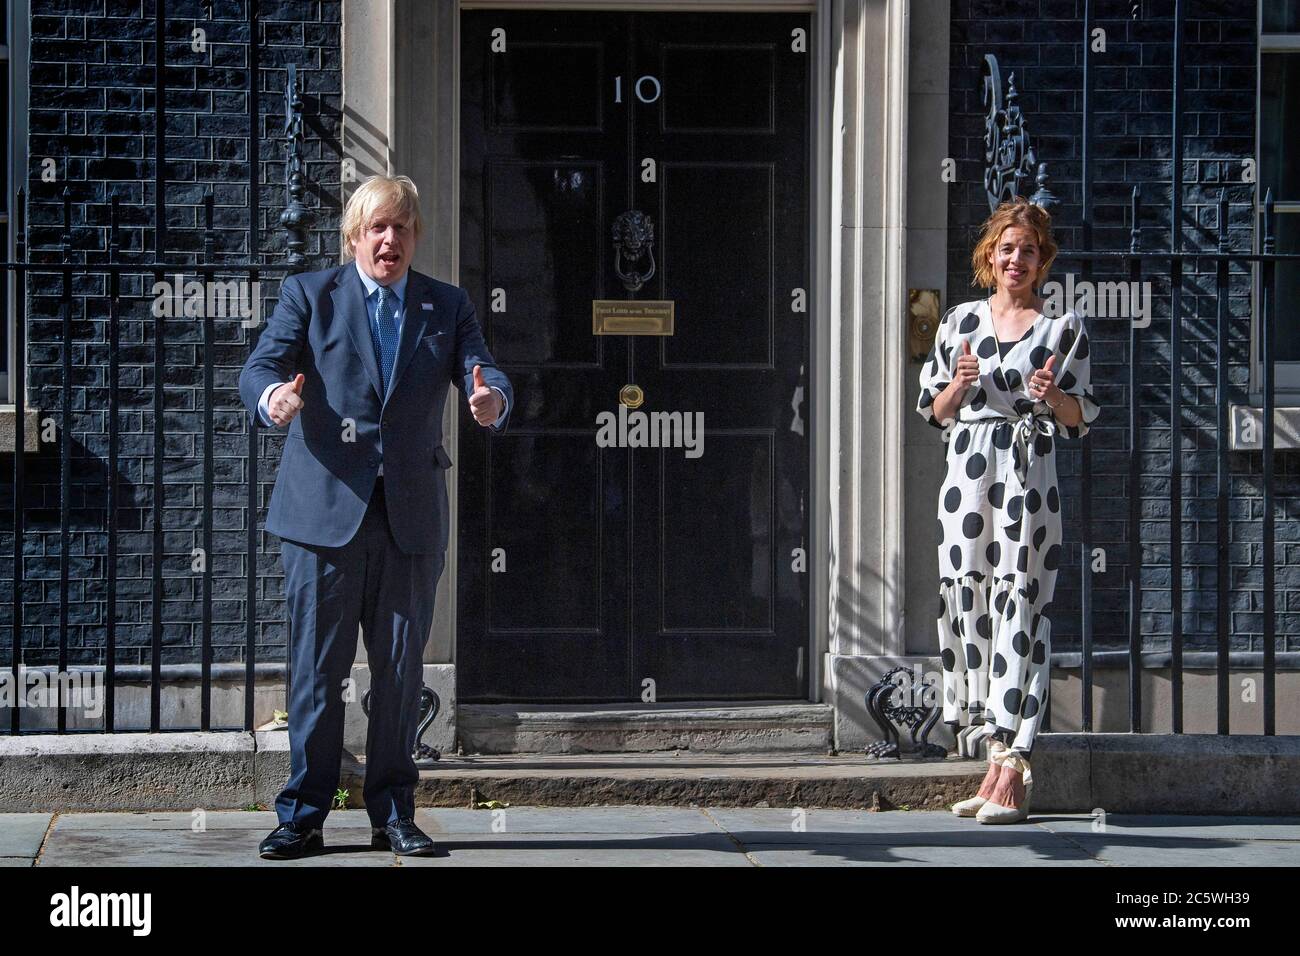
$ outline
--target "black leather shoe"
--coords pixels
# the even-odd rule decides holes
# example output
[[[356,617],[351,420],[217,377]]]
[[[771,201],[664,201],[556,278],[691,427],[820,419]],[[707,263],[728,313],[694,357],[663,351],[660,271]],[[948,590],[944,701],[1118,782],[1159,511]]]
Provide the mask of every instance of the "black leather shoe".
[[[372,848],[390,850],[398,855],[426,856],[435,854],[436,850],[434,842],[415,823],[412,817],[398,819],[382,828],[372,826]]]
[[[323,835],[321,829],[311,829],[292,822],[286,822],[278,825],[259,845],[259,855],[266,859],[294,859],[323,850]]]

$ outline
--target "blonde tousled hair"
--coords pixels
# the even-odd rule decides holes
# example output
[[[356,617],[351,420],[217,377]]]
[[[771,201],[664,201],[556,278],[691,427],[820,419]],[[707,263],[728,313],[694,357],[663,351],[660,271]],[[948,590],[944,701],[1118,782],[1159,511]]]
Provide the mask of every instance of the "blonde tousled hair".
[[[1036,235],[1040,256],[1040,262],[1034,285],[1041,286],[1045,281],[1059,248],[1052,235],[1050,214],[1021,196],[1016,196],[1014,200],[1001,203],[982,225],[980,237],[973,250],[971,260],[974,286],[990,289],[996,285],[993,269],[988,260],[989,253],[995,250],[1004,230],[1009,227],[1018,226],[1032,230]]]
[[[360,233],[377,212],[389,209],[407,221],[417,240],[423,230],[417,186],[408,176],[375,175],[366,179],[347,200],[340,223],[341,251],[345,260],[355,259],[355,243]]]

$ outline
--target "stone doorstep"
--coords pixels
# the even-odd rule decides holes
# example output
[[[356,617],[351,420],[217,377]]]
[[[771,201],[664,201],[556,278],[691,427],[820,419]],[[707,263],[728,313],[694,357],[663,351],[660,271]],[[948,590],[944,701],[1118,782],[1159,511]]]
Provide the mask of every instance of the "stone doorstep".
[[[416,793],[416,805],[434,807],[475,806],[495,800],[505,805],[576,806],[599,805],[825,807],[864,809],[941,809],[973,793],[983,775],[982,764],[964,759],[901,763],[897,761],[867,762],[860,756],[828,756],[825,752],[811,753],[714,754],[662,753],[563,755],[491,755],[463,758],[421,771]]]
[[[793,753],[824,752],[832,747],[833,709],[829,704],[789,703],[682,702],[633,707],[623,704],[537,705],[533,706],[460,704],[457,713],[456,731],[463,752],[478,754],[550,754],[656,752],[679,750],[724,753]]]
[[[936,761],[868,762],[859,755],[672,753],[448,756],[421,772],[416,795],[419,806],[462,806],[494,800],[513,805],[568,806],[603,804],[744,806],[938,809],[972,794],[984,772],[984,762],[951,758]],[[272,804],[288,773],[288,736],[282,730],[256,733],[187,733],[0,737],[0,811],[149,810],[225,809]],[[1248,815],[1300,814],[1300,737],[1219,737],[1212,735],[1042,734],[1035,750],[1033,809],[1046,812],[1173,813]],[[350,792],[348,806],[360,806],[365,763],[346,754],[340,786]]]

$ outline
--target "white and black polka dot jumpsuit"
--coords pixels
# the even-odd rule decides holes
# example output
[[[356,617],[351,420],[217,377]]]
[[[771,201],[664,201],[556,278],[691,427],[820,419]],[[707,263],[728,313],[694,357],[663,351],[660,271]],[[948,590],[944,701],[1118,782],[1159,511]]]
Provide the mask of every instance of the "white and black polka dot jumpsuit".
[[[940,605],[937,622],[943,671],[943,720],[957,728],[985,722],[1015,750],[1028,757],[1044,712],[1049,684],[1050,622],[1047,615],[1061,558],[1061,516],[1053,436],[1081,437],[1101,411],[1091,392],[1088,336],[1082,318],[1072,311],[1060,316],[1040,315],[1023,337],[1000,352],[988,299],[963,303],[948,310],[939,324],[934,348],[922,367],[917,411],[946,433],[946,475],[939,494]],[[1029,397],[1027,381],[1055,353],[1055,384],[1079,401],[1084,420],[1076,427],[1059,424],[1047,404]],[[932,412],[933,400],[952,379],[965,340],[980,363],[980,378],[966,390],[955,422],[941,423]]]

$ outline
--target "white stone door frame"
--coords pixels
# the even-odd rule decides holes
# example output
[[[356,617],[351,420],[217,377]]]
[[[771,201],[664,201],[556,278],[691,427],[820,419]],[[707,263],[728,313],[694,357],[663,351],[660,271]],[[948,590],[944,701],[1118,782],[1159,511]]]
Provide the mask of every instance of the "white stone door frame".
[[[459,11],[463,8],[597,9],[754,11],[805,10],[813,14],[814,87],[810,226],[812,259],[810,450],[810,698],[815,701],[859,690],[839,686],[833,664],[838,659],[902,653],[902,434],[907,292],[905,261],[907,66],[907,0],[718,0],[714,2],[478,0],[432,3],[405,0],[343,0],[344,154],[354,161],[358,180],[377,171],[402,171],[420,184],[427,229],[414,266],[451,282],[458,277],[459,191]],[[457,500],[455,468],[449,475],[452,531],[426,663],[454,663]],[[457,459],[456,396],[448,404],[445,433],[453,460]]]
[[[836,57],[830,92],[833,104],[829,207],[831,218],[831,315],[829,354],[818,356],[829,378],[821,392],[831,403],[821,432],[829,443],[828,506],[828,649],[823,673],[827,695],[835,710],[835,746],[842,750],[859,748],[872,731],[863,697],[887,662],[904,652],[904,447],[908,288],[906,264],[908,189],[909,4],[904,0],[833,0],[831,49]]]

